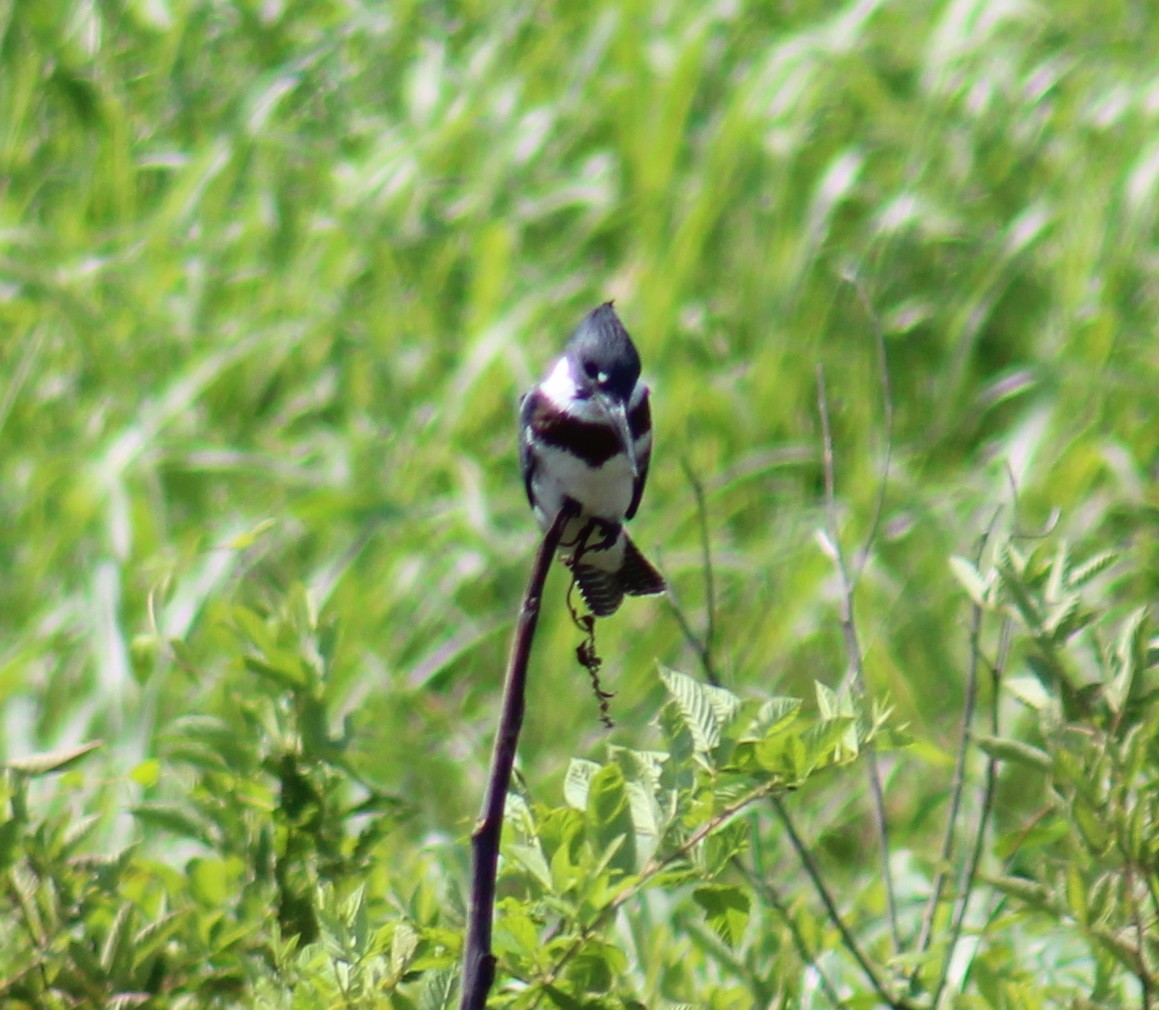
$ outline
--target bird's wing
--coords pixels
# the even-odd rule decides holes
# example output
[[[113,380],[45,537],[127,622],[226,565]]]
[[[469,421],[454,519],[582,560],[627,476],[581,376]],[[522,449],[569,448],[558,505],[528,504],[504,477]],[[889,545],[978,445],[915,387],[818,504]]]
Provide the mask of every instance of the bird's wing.
[[[527,497],[533,509],[535,505],[532,489],[533,478],[538,461],[531,439],[533,417],[536,410],[536,399],[539,394],[535,389],[521,397],[519,415],[519,456]]]
[[[652,448],[652,429],[649,394],[646,389],[640,401],[629,413],[629,429],[636,446],[637,470],[631,501],[625,515],[626,520],[632,519],[636,513],[642,497],[648,473]]]

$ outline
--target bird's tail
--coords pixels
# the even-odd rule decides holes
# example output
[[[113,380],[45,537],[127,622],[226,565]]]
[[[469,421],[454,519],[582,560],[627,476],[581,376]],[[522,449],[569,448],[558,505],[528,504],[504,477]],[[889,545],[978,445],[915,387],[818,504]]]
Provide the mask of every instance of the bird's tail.
[[[610,571],[585,562],[582,558],[571,566],[585,604],[597,618],[612,615],[620,606],[624,595],[645,596],[662,594],[668,589],[663,577],[638,549],[625,533],[620,533],[624,541],[624,549],[622,561],[618,569]]]

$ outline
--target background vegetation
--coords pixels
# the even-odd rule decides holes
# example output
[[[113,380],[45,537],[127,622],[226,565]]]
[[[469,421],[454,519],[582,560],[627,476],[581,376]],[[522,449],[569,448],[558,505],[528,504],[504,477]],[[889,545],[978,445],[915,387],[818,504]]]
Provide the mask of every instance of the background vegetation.
[[[1147,3],[899,2],[480,4],[159,0],[0,0],[0,747],[8,763],[0,796],[0,992],[8,1006],[439,1007],[454,999],[470,830],[482,790],[508,637],[536,536],[514,461],[513,406],[588,307],[614,295],[654,385],[657,455],[634,535],[671,577],[672,601],[633,602],[598,632],[616,729],[602,729],[555,572],[541,626],[501,887],[496,1006],[1121,1007],[1159,1003],[1156,648],[1148,622],[1158,586],[1159,16]],[[816,366],[824,368],[836,484],[827,495]],[[891,888],[886,888],[871,780],[883,783]]]

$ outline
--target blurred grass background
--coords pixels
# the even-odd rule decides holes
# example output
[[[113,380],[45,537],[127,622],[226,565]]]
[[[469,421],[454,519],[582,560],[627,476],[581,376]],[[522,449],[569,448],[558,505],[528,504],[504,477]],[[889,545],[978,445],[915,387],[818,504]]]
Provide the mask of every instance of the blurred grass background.
[[[101,736],[110,813],[147,789],[128,774],[163,751],[167,726],[186,714],[228,712],[249,689],[230,606],[272,606],[298,582],[342,628],[329,694],[348,715],[361,773],[417,805],[417,829],[463,835],[477,808],[513,613],[536,537],[515,462],[514,405],[590,306],[614,296],[654,387],[657,455],[633,536],[666,570],[693,625],[703,628],[707,604],[692,469],[705,488],[717,599],[717,654],[725,682],[739,692],[808,692],[814,677],[836,685],[845,671],[834,569],[812,536],[825,522],[814,368],[824,366],[833,414],[841,527],[851,551],[871,529],[888,446],[874,326],[884,333],[894,414],[889,488],[858,601],[868,676],[936,763],[961,706],[965,601],[946,560],[970,551],[1001,503],[1027,531],[1050,524],[1085,549],[1120,548],[1133,561],[1106,590],[1113,598],[1153,599],[1159,584],[1156,530],[1159,361],[1159,16],[1149,4],[988,0],[648,4],[265,2],[3,0],[0,4],[0,753],[12,756]],[[565,579],[556,572],[545,610],[520,761],[531,791],[553,795],[569,756],[597,751],[605,740],[562,601]],[[619,742],[645,747],[661,692],[653,661],[695,672],[698,664],[665,602],[633,602],[599,630]],[[888,795],[901,824],[919,827],[944,788],[912,764]],[[857,807],[863,780],[835,785],[831,807]]]

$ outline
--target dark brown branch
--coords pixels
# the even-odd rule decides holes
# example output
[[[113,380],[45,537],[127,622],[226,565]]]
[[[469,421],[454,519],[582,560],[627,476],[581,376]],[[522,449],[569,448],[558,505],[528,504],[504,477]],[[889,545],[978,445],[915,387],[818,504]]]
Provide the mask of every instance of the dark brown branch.
[[[460,1010],[482,1010],[494,980],[496,961],[491,949],[493,909],[504,807],[524,714],[527,671],[544,586],[550,565],[559,546],[566,521],[578,514],[578,508],[570,501],[561,510],[545,535],[535,558],[517,622],[505,681],[502,707],[480,819],[472,835],[472,884],[463,962]]]

